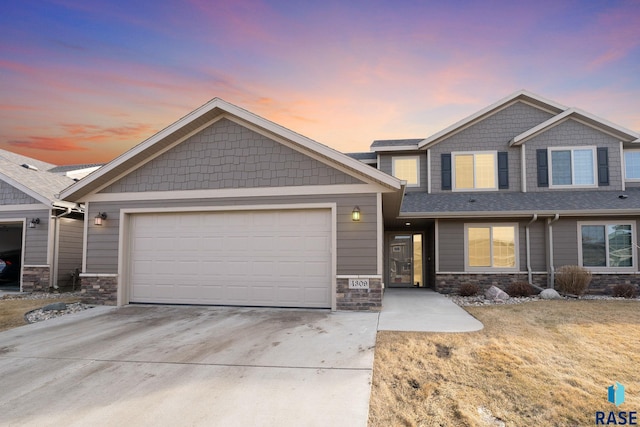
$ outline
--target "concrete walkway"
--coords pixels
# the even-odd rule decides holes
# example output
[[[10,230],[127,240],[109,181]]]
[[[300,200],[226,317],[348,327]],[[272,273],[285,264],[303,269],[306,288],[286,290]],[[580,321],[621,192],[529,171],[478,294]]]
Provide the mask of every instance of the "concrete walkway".
[[[459,306],[443,295],[427,289],[386,289],[383,298],[383,306],[379,316],[378,330],[383,331],[436,332],[471,332],[483,329],[483,324]]]

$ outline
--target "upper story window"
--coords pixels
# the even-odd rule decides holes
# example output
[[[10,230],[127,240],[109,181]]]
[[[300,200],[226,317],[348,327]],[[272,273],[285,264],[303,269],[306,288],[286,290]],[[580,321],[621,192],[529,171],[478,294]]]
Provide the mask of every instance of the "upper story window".
[[[592,187],[597,185],[596,179],[597,175],[596,162],[596,151],[595,147],[555,147],[548,149],[549,153],[550,165],[549,171],[550,175],[550,187]]]
[[[625,170],[625,179],[630,180],[640,180],[640,150],[625,150],[624,154]]]
[[[635,239],[634,234],[634,228],[632,223],[580,222],[578,224],[579,247],[578,245],[580,266],[598,269],[599,268],[633,268],[635,264],[634,259],[634,243]]]
[[[420,176],[419,172],[420,164],[420,160],[419,156],[405,156],[401,157],[392,157],[392,175],[400,180],[404,180],[407,182],[407,186],[412,187],[420,186]]]
[[[497,183],[497,178],[498,174],[497,167],[497,152],[482,151],[480,152],[455,152],[451,153],[452,157],[454,190],[494,190],[498,188]]]

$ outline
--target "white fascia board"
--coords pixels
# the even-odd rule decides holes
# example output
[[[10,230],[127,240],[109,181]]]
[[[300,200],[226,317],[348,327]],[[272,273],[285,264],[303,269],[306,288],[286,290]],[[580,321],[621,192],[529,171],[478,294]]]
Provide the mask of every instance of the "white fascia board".
[[[427,138],[418,144],[419,148],[436,144],[441,139],[444,137],[464,129],[486,115],[495,111],[501,110],[517,100],[522,99],[525,103],[527,97],[541,103],[547,105],[551,108],[565,111],[567,107],[532,93],[525,90],[520,90],[498,101],[459,121],[439,132]]]
[[[48,205],[37,203],[39,204],[30,204],[8,205],[0,205],[0,212],[7,212],[28,211],[34,211],[46,209],[50,209],[50,206]]]
[[[0,180],[1,180],[12,186],[49,207],[53,202],[46,197],[34,191],[30,188],[0,172]]]
[[[544,122],[513,138],[510,142],[510,146],[517,146],[546,131],[560,124],[569,119],[575,119],[581,123],[618,138],[624,135],[627,139],[623,142],[635,142],[640,138],[640,134],[632,131],[582,110],[575,108],[570,108]]]
[[[529,218],[536,213],[539,217],[544,216],[554,216],[558,214],[565,217],[570,216],[574,217],[577,216],[593,217],[604,216],[632,216],[637,215],[638,209],[604,209],[602,210],[591,210],[587,211],[573,210],[555,210],[529,211],[525,212],[521,211],[482,211],[448,212],[426,212],[422,213],[418,212],[414,212],[406,214],[400,214],[397,219],[419,219],[432,218],[447,219],[470,218],[505,218],[516,217]]]
[[[155,191],[120,193],[96,193],[85,198],[85,202],[108,202],[131,201],[170,200],[201,199],[232,198],[294,196],[345,194],[357,194],[393,192],[379,184],[346,184],[344,185],[327,185],[305,186],[238,188],[203,190],[163,191]]]

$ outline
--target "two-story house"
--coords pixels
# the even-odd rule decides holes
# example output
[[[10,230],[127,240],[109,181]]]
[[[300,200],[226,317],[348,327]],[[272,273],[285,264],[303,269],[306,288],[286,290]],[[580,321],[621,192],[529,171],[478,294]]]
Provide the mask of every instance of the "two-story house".
[[[354,157],[406,182],[402,202],[384,206],[385,267],[383,280],[388,287],[425,286],[441,292],[451,292],[464,283],[505,285],[513,281],[527,281],[542,287],[552,286],[556,269],[563,265],[580,265],[593,271],[592,292],[619,283],[639,283],[637,221],[640,205],[640,135],[584,111],[568,107],[525,91],[519,91],[427,138],[373,141],[370,153],[356,153]]]

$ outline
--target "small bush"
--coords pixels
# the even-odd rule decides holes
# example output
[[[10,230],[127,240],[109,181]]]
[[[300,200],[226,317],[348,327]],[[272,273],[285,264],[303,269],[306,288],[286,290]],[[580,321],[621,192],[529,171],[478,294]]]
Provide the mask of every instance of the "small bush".
[[[472,283],[465,283],[460,286],[459,293],[460,296],[473,296],[477,295],[480,291],[480,287],[476,284]]]
[[[635,285],[629,284],[618,284],[613,288],[612,293],[612,297],[621,297],[631,299],[637,297],[637,289]]]
[[[584,294],[588,288],[592,278],[592,275],[590,271],[582,267],[575,265],[565,265],[557,269],[555,277],[556,285],[557,290],[563,293],[577,295],[579,296]]]
[[[507,286],[505,290],[510,297],[528,297],[532,295],[532,289],[530,285],[526,282],[512,282]]]

